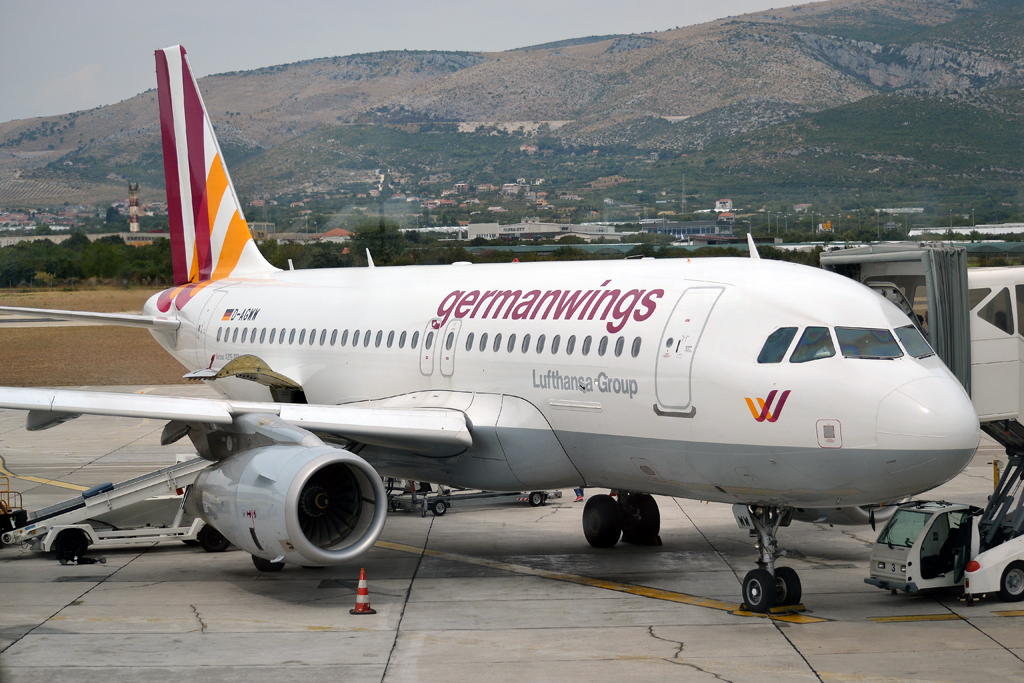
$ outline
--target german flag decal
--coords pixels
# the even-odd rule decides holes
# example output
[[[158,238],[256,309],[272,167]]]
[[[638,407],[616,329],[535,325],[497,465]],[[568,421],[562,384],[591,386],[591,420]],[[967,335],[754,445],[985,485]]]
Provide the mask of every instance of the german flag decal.
[[[234,312],[234,309],[227,309],[224,313],[222,319],[222,321],[227,321],[231,320],[231,317]]]

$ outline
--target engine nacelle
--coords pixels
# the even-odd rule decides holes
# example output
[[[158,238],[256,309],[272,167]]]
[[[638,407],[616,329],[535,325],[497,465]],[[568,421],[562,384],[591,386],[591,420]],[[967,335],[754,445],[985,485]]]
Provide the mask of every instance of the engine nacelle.
[[[873,518],[876,524],[885,524],[898,508],[895,504],[885,506],[850,506],[834,508],[795,508],[794,513],[794,520],[811,523],[824,523],[843,526],[852,525],[867,525],[871,523],[873,509]]]
[[[315,566],[335,565],[356,558],[374,544],[384,528],[387,512],[386,491],[378,474],[366,461],[351,452],[329,446],[304,430],[279,422],[275,432],[295,430],[301,443],[267,445],[244,450],[199,473],[192,490],[191,508],[235,545],[252,554],[273,561]]]

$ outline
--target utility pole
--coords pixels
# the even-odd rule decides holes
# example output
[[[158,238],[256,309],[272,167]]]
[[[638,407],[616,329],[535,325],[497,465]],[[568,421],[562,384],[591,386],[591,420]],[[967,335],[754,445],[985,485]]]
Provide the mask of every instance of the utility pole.
[[[682,190],[681,207],[682,215],[686,215],[686,196],[685,173],[682,177]]]

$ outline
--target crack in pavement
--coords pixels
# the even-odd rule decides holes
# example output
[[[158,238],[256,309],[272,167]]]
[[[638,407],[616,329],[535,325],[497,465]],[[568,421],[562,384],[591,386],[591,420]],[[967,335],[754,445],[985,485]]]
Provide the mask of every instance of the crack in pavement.
[[[717,680],[727,683],[734,683],[731,679],[727,679],[715,672],[707,670],[691,662],[677,659],[665,659],[667,662],[688,667],[700,672],[713,676]]]
[[[654,626],[652,625],[648,627],[649,635],[656,639],[678,645],[679,646],[677,650],[673,655],[672,659],[678,659],[685,646],[684,642],[680,641],[676,641],[660,637],[654,633]]]
[[[203,620],[195,605],[189,604],[196,618],[200,625],[201,633],[205,634],[207,631],[207,624]]]
[[[542,520],[546,518],[555,514],[562,506],[553,507],[552,511],[546,514],[542,515],[537,519],[536,519],[534,523],[538,523]]]

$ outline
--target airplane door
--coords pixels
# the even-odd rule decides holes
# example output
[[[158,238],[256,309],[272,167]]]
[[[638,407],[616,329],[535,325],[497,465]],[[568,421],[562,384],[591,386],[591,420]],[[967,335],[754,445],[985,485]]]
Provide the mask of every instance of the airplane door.
[[[222,289],[213,293],[207,301],[197,331],[197,360],[202,368],[210,365],[211,356],[213,352],[211,339],[209,331],[211,325],[216,325],[218,318],[216,314],[218,310],[223,313],[220,307],[222,301],[226,294],[226,289]]]
[[[428,376],[432,375],[434,367],[434,359],[436,347],[440,346],[436,339],[440,325],[440,319],[433,317],[427,324],[423,332],[423,340],[420,352],[420,369],[421,373]]]
[[[687,410],[691,404],[691,375],[693,359],[707,320],[724,287],[692,287],[683,293],[672,312],[664,330],[659,349],[655,375],[656,396],[660,407]]]
[[[455,356],[458,344],[459,334],[461,327],[461,319],[453,319],[446,326],[443,333],[436,342],[438,346],[436,352],[440,359],[440,364],[441,374],[446,377],[451,377],[454,371]]]

